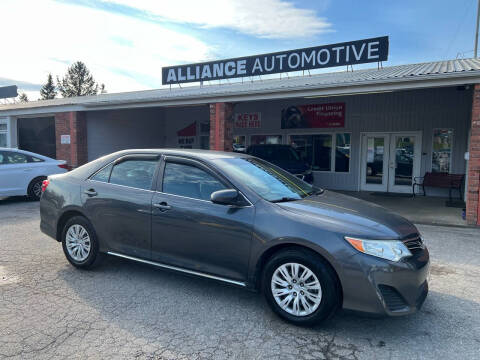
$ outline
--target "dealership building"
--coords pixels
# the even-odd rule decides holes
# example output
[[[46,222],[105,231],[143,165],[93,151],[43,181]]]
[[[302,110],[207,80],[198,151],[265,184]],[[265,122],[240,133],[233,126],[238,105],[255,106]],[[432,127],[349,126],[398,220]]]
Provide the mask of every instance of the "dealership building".
[[[0,105],[0,146],[17,147],[67,161],[74,167],[120,149],[178,147],[231,151],[255,144],[291,144],[311,169],[315,184],[326,189],[377,192],[411,193],[413,178],[423,176],[429,171],[464,175],[463,193],[466,203],[467,223],[480,225],[479,192],[480,164],[480,59],[459,59],[454,60],[384,67],[378,62],[372,64],[370,69],[357,70],[347,66],[345,71],[293,76],[284,73],[275,78],[250,77],[246,75],[240,80],[214,80],[191,86],[172,85],[163,89],[99,95]],[[428,188],[428,196],[447,196],[448,189]],[[171,75],[178,82],[179,70]],[[235,68],[245,69],[241,62]],[[196,81],[203,71],[199,68]]]

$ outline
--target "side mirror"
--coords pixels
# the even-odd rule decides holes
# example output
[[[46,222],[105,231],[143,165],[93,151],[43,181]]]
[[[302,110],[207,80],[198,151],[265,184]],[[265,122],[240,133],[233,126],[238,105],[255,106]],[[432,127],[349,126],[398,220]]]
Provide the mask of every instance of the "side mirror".
[[[225,205],[233,205],[237,204],[238,196],[239,195],[237,190],[233,189],[226,189],[222,190],[216,191],[211,194],[211,200],[213,203]]]

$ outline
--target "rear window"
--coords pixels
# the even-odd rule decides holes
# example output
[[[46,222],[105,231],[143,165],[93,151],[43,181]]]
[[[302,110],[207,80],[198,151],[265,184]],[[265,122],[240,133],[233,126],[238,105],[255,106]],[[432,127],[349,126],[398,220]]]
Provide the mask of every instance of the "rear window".
[[[120,185],[147,190],[151,190],[155,171],[158,161],[156,160],[130,159],[132,160],[126,160],[114,165],[110,175],[109,183]]]

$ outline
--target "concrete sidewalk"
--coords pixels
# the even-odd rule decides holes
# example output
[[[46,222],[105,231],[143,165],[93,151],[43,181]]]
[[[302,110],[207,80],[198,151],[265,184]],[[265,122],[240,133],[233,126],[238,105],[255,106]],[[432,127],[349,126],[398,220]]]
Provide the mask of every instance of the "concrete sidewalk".
[[[448,198],[438,197],[429,197],[417,196],[414,198],[407,194],[390,194],[388,193],[382,194],[371,192],[337,191],[338,192],[372,202],[398,213],[414,223],[418,224],[456,226],[468,226],[465,220],[462,219],[462,208],[448,207],[445,204]]]

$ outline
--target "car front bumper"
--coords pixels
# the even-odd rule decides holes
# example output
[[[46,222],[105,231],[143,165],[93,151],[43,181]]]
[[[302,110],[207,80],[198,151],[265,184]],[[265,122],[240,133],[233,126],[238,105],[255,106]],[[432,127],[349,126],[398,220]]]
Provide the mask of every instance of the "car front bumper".
[[[410,257],[398,262],[394,262],[359,253],[351,256],[344,265],[344,278],[342,282],[343,294],[343,307],[346,309],[382,315],[395,316],[405,315],[413,313],[420,309],[428,295],[429,259],[429,251],[425,248],[415,253]]]

